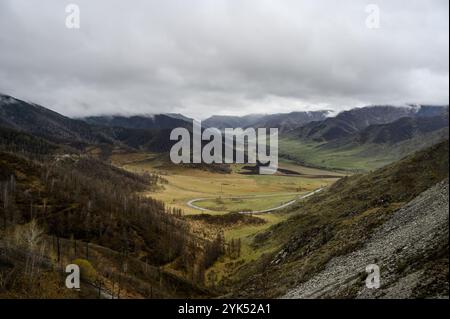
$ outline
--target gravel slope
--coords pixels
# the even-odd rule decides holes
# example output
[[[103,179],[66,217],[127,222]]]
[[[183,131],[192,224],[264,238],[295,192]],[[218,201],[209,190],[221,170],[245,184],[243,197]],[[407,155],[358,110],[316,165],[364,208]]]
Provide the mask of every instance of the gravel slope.
[[[347,255],[334,258],[327,264],[326,268],[304,283],[288,292],[283,298],[394,298],[441,297],[448,298],[448,284],[449,204],[448,178],[442,182],[424,192],[400,209],[384,224],[376,230],[374,234],[362,248]],[[376,264],[380,267],[381,277],[381,287],[377,289],[368,289],[365,285],[366,274],[365,269],[368,264]]]

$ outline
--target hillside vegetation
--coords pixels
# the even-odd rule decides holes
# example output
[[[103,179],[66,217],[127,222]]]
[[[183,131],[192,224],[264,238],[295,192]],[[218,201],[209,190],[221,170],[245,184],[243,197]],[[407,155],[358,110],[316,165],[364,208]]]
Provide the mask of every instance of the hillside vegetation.
[[[190,232],[188,224],[180,218],[180,211],[166,209],[164,203],[139,194],[157,189],[161,180],[160,176],[147,174],[139,175],[125,171],[84,155],[58,155],[51,160],[43,162],[32,160],[9,153],[0,153],[0,249],[2,253],[0,259],[0,296],[12,297],[16,294],[25,297],[43,297],[51,292],[43,288],[40,292],[34,288],[41,275],[51,275],[54,284],[64,285],[62,276],[56,270],[76,259],[85,259],[94,265],[101,283],[121,290],[122,296],[129,294],[136,297],[169,297],[178,289],[174,296],[204,294],[196,285],[202,286],[202,276],[207,266],[205,260],[217,257],[221,250],[220,243],[198,238]],[[162,266],[175,260],[183,273],[181,277],[163,271]],[[144,282],[136,287],[136,281]],[[31,262],[34,269],[28,269]]]
[[[370,171],[399,160],[408,155],[447,139],[449,122],[448,115],[448,106],[427,106],[411,107],[373,106],[343,112],[334,117],[328,118],[322,121],[312,122],[289,131],[282,134],[280,142],[280,156],[294,161],[300,164],[330,169],[342,169],[352,171]]]
[[[276,252],[264,256],[255,264],[242,268],[236,278],[239,288],[233,290],[233,295],[241,297],[278,297],[309,279],[322,270],[332,258],[349,253],[361,247],[375,230],[384,223],[400,208],[428,189],[448,177],[448,140],[425,150],[419,152],[400,161],[368,174],[343,178],[332,186],[308,200],[290,209],[294,216],[257,236],[253,242],[254,249],[268,245],[280,245]]]

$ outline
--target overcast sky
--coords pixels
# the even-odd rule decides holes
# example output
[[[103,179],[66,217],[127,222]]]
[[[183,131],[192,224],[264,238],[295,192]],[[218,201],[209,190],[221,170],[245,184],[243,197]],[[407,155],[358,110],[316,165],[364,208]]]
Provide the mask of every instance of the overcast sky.
[[[178,112],[201,119],[213,114],[271,113],[324,108],[338,110],[371,104],[437,103],[449,104],[449,0],[329,0],[123,0],[38,0],[0,0],[0,92],[36,102],[68,116],[120,113],[128,114]],[[78,4],[81,11],[81,29],[67,29],[65,6],[70,3]],[[376,3],[380,9],[380,29],[371,29],[366,26],[366,5]]]

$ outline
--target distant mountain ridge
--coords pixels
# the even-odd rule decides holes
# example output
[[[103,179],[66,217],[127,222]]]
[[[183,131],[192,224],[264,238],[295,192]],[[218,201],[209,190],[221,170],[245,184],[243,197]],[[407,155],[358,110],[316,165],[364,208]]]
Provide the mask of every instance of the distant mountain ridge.
[[[420,117],[431,117],[438,116],[442,115],[446,113],[447,113],[448,116],[448,105],[446,106],[432,105],[420,105],[416,115]]]
[[[170,150],[171,142],[169,138],[171,129],[171,125],[180,126],[187,126],[189,122],[170,116],[162,116],[157,118],[164,119],[159,126],[168,128],[155,128],[156,125],[147,129],[132,127],[145,127],[145,124],[150,123],[150,118],[146,123],[146,119],[139,118],[130,120],[128,127],[105,125],[89,123],[83,120],[69,118],[44,107],[30,103],[5,95],[0,95],[0,126],[9,129],[34,135],[45,139],[54,143],[63,144],[82,149],[90,145],[109,145],[110,147],[119,146],[158,152],[165,152]],[[121,121],[126,122],[126,118],[120,118]]]
[[[55,141],[62,142],[68,141],[86,143],[112,143],[113,139],[104,131],[100,128],[92,126],[80,120],[71,119],[51,110],[36,104],[29,103],[6,95],[0,95],[0,125],[12,129],[29,133]]]
[[[402,117],[411,116],[415,113],[412,108],[401,108],[386,106],[377,106],[373,107],[368,107],[341,112],[335,117],[325,119],[327,120],[316,122],[312,122],[289,133],[304,140],[308,139],[316,141],[329,141],[347,136],[355,133],[373,124],[383,124],[392,122]]]
[[[398,109],[393,107],[370,107],[343,112],[335,117],[319,122],[312,122],[304,126],[281,135],[280,144],[280,157],[291,160],[307,165],[332,169],[341,169],[361,171],[376,169],[422,149],[429,147],[444,140],[449,138],[448,106],[417,106]]]
[[[325,120],[330,113],[330,111],[323,110],[325,111],[298,112],[294,112],[283,114],[275,114],[266,116],[259,121],[252,126],[258,127],[267,128],[278,128],[281,134],[282,133],[289,131],[307,124],[311,122]]]
[[[257,114],[242,116],[213,116],[202,122],[205,127],[214,127],[219,129],[232,128],[247,128],[251,127],[256,128],[278,128],[281,132],[285,132],[306,124],[313,121],[320,121],[325,119],[329,115],[330,111],[325,110],[321,111],[304,111],[287,113],[267,114],[269,115]]]
[[[386,124],[374,125],[370,126],[357,135],[357,138],[360,143],[370,143],[381,144],[385,143],[394,144],[443,129],[449,127],[448,116],[444,114],[439,116],[421,117],[423,116],[415,117],[408,117],[402,118],[394,122]]]
[[[192,120],[180,114],[156,114],[154,115],[137,115],[128,117],[122,115],[100,116],[95,116],[80,118],[80,119],[90,124],[97,125],[115,127],[119,127],[135,129],[172,129],[178,127],[192,126]]]
[[[312,122],[291,131],[287,134],[303,140],[310,140],[318,142],[327,142],[347,137],[361,132],[368,127],[375,125],[380,125],[392,123],[402,118],[429,117],[435,117],[448,113],[448,106],[430,106],[408,107],[384,106],[368,106],[370,107],[358,108],[342,112],[335,117],[326,118],[324,121]]]
[[[239,116],[213,115],[202,122],[205,127],[212,127],[220,129],[231,128],[236,128],[240,127],[242,128],[250,126],[262,119],[266,115],[260,114],[249,114],[251,115]]]
[[[337,150],[343,157],[349,149],[353,157],[372,157],[390,153],[394,159],[438,142],[448,136],[448,106],[423,105],[402,107],[386,106],[375,106],[355,109],[342,112],[334,117],[329,117],[330,111],[298,112],[267,115],[255,114],[241,117],[215,116],[203,121],[203,127],[232,128],[240,127],[245,128],[251,127],[258,128],[277,127],[280,131],[282,139],[289,139],[289,144],[281,143],[280,156],[307,164],[318,165],[328,165],[327,160],[335,156]],[[1,138],[8,142],[9,148],[17,149],[20,145],[31,150],[31,138],[25,135],[16,134],[12,131],[25,133],[48,141],[52,144],[63,145],[82,150],[89,146],[100,146],[109,152],[116,147],[155,152],[168,152],[173,144],[169,137],[172,129],[178,127],[192,128],[192,120],[180,114],[164,114],[125,116],[121,115],[101,116],[93,116],[80,119],[72,119],[38,105],[20,100],[6,95],[0,95],[0,116]],[[298,153],[294,144],[304,145],[310,144],[307,155],[304,148]],[[43,150],[53,148],[40,143]],[[325,156],[318,159],[316,155]]]

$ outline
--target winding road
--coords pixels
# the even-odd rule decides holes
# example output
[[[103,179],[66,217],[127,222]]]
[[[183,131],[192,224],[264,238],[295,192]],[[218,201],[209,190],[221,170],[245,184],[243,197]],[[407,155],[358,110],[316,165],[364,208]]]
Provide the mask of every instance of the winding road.
[[[275,211],[280,210],[289,206],[290,206],[300,200],[302,200],[322,191],[325,188],[320,188],[307,194],[299,197],[289,202],[274,208],[272,208],[265,210],[246,212],[240,212],[240,214],[260,214],[269,213]],[[191,208],[205,212],[213,212],[212,210],[200,207],[194,204],[197,202],[201,201],[215,199],[213,198],[195,198],[186,203]],[[249,199],[269,197],[275,197],[280,195],[255,195],[253,196],[247,196],[227,197],[222,198],[224,199]]]

